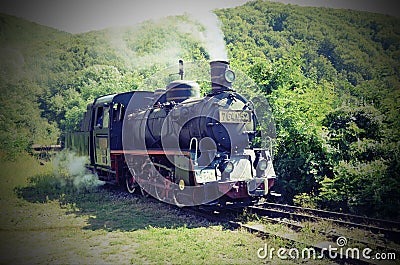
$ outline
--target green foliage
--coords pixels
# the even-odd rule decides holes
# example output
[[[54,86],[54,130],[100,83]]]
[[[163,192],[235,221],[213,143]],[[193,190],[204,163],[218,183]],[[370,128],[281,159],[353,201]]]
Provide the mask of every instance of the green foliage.
[[[277,138],[275,160],[278,186],[286,202],[314,205],[336,209],[344,209],[363,214],[383,213],[396,216],[395,208],[400,206],[398,184],[400,180],[397,154],[399,142],[399,93],[400,59],[399,54],[400,20],[383,15],[341,10],[301,7],[261,1],[252,1],[241,7],[216,11],[223,24],[223,28],[232,65],[244,70],[253,78],[269,100],[277,126]]]
[[[43,107],[46,111],[45,116],[51,121],[57,121],[62,130],[69,131],[78,129],[80,121],[86,109],[86,105],[98,97],[103,95],[136,90],[145,78],[163,69],[172,63],[176,63],[178,58],[191,61],[206,58],[205,52],[198,41],[192,39],[185,30],[181,29],[182,24],[197,28],[187,17],[166,18],[160,21],[148,21],[135,28],[128,28],[122,31],[110,30],[101,31],[96,34],[92,32],[85,34],[71,37],[68,41],[62,43],[67,52],[62,53],[56,63],[55,72],[60,69],[64,72],[56,76],[54,80],[50,80],[49,90],[45,92],[46,96],[42,102]],[[71,74],[65,77],[65,73]]]
[[[77,130],[79,126],[79,123],[83,116],[83,114],[86,110],[86,106],[96,98],[103,95],[118,93],[135,90],[141,80],[139,74],[132,72],[122,74],[115,66],[101,65],[94,65],[77,72],[75,79],[65,81],[68,82],[61,85],[66,88],[65,90],[57,91],[46,103],[49,110],[46,114],[50,120],[57,120],[62,129],[68,131]]]
[[[345,209],[353,212],[372,215],[378,212],[387,216],[396,216],[400,198],[398,191],[400,187],[400,177],[397,165],[399,161],[397,154],[399,150],[399,142],[392,142],[386,136],[387,127],[383,122],[383,116],[378,110],[371,106],[361,106],[359,107],[343,107],[335,110],[328,114],[324,122],[329,132],[329,143],[333,148],[332,156],[336,162],[334,166],[335,175],[330,178],[326,177],[321,183],[321,192],[317,199],[326,207],[336,209]]]
[[[0,133],[2,158],[12,158],[24,151],[29,151],[31,144],[55,144],[60,131],[69,131],[78,129],[80,121],[88,103],[92,102],[97,96],[134,90],[142,83],[143,79],[181,58],[188,61],[203,59],[208,56],[200,42],[189,35],[188,30],[180,27],[187,25],[198,30],[199,26],[185,16],[165,19],[159,22],[149,21],[136,28],[128,28],[121,31],[115,30],[106,30],[76,35],[65,33],[1,14],[0,41],[0,86],[2,93],[0,114],[2,125]],[[168,51],[173,47],[173,52]]]
[[[50,139],[55,143],[58,136],[59,131],[55,123],[47,123],[47,120],[41,117],[41,112],[38,107],[36,100],[37,95],[40,91],[36,85],[26,81],[19,81],[14,84],[9,83],[0,77],[0,91],[3,91],[0,95],[0,141],[3,151],[0,155],[1,160],[6,158],[13,160],[23,152],[30,151],[30,147],[33,143],[44,144]],[[25,95],[21,96],[20,91],[23,91]]]
[[[311,195],[307,193],[302,193],[294,196],[293,200],[294,204],[300,206],[300,207],[311,208],[317,208],[317,204],[314,196],[312,193]]]
[[[262,86],[261,88],[267,95],[273,111],[277,129],[277,146],[275,158],[275,163],[279,178],[277,183],[286,200],[290,200],[297,194],[304,192],[313,193],[318,189],[320,180],[326,175],[332,175],[331,169],[327,155],[324,138],[326,134],[321,124],[325,116],[332,109],[333,93],[332,84],[326,82],[319,84],[311,79],[306,77],[301,67],[302,63],[300,56],[294,50],[292,55],[269,63],[265,62],[256,63],[249,71],[253,78]]]
[[[332,111],[327,115],[323,122],[329,132],[330,137],[329,142],[337,151],[335,158],[337,160],[349,160],[353,159],[362,160],[367,160],[371,161],[375,157],[379,156],[379,152],[373,150],[376,145],[383,137],[383,131],[382,115],[378,110],[371,106],[351,107],[346,106]],[[361,157],[365,155],[366,157]]]
[[[319,198],[324,206],[337,210],[349,210],[354,213],[359,214],[365,214],[373,216],[377,213],[381,216],[392,217],[396,217],[398,213],[398,209],[399,195],[398,191],[400,187],[399,179],[389,174],[387,161],[382,160],[376,160],[369,162],[341,162],[336,166],[334,178],[325,178],[322,182],[321,192]]]

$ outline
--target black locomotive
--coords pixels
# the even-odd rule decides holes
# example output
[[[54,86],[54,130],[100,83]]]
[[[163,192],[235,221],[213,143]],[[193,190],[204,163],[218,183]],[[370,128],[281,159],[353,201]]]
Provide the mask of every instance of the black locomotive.
[[[65,145],[79,154],[89,156],[88,167],[99,175],[100,179],[125,186],[130,193],[138,191],[166,202],[181,205],[213,205],[222,206],[251,204],[268,195],[274,183],[275,175],[270,152],[264,148],[256,147],[254,143],[259,134],[257,118],[252,104],[231,87],[236,75],[229,67],[229,63],[224,61],[212,61],[210,65],[212,92],[204,97],[200,97],[200,86],[197,82],[183,80],[183,63],[180,61],[180,70],[181,80],[170,82],[166,88],[153,91],[136,91],[99,97],[87,109],[79,132],[65,133]]]

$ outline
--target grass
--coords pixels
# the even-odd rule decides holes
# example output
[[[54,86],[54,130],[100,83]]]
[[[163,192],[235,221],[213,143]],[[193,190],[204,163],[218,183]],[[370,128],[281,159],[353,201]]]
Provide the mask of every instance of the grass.
[[[278,237],[261,238],[242,230],[230,230],[226,224],[213,223],[185,213],[179,209],[154,200],[128,194],[109,186],[87,189],[78,189],[55,176],[51,163],[42,166],[33,158],[26,156],[14,162],[1,162],[0,181],[0,264],[7,264],[125,264],[292,264],[294,260],[282,260],[275,256],[273,260],[258,258],[257,251],[266,245],[276,248],[284,247],[288,248],[293,247],[290,242],[283,240]],[[266,228],[277,233],[291,233],[287,228],[277,225],[265,224]],[[319,264],[332,264],[329,260],[300,260],[296,263]],[[243,222],[257,220],[257,216],[244,212],[240,217]]]
[[[102,187],[88,191],[77,191],[67,185],[61,185],[52,174],[51,164],[41,166],[34,158],[24,157],[14,162],[5,162],[1,163],[0,182],[0,199],[1,205],[0,214],[0,264],[46,264],[50,263],[75,264],[79,263],[88,264],[245,264],[271,263],[267,260],[260,260],[257,256],[257,250],[269,242],[244,231],[233,231],[225,228],[222,224],[212,223],[183,213],[178,209],[157,201],[129,195],[108,187]],[[273,263],[291,264],[290,261],[277,260]]]

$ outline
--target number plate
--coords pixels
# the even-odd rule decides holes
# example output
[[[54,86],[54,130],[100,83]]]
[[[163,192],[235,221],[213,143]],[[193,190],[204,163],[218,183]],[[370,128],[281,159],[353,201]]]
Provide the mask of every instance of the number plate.
[[[233,110],[219,110],[219,116],[220,122],[229,123],[247,123],[251,122],[251,111]]]

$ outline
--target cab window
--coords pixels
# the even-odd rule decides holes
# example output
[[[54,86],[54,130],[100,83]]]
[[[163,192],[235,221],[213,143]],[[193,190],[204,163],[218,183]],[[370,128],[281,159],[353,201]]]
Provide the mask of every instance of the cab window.
[[[109,107],[105,106],[103,108],[103,106],[97,108],[96,117],[96,127],[101,128],[108,128],[109,126]]]
[[[103,122],[102,127],[104,128],[108,128],[109,126],[109,107],[105,107],[103,113]]]
[[[102,127],[103,125],[103,107],[99,107],[97,108],[96,117],[96,127]]]
[[[123,120],[124,114],[125,109],[123,104],[119,103],[115,103],[113,106],[113,113],[112,118],[113,116],[113,122],[115,123]]]

